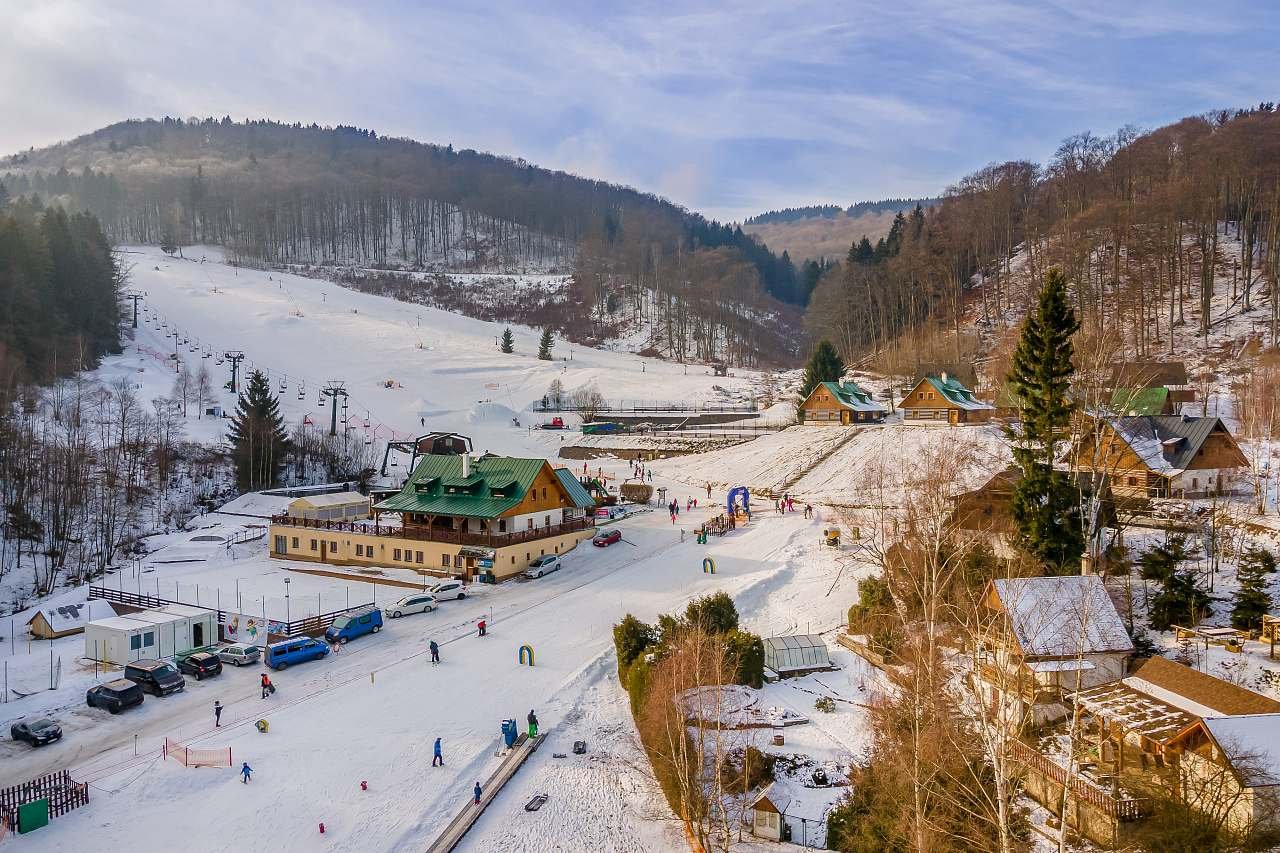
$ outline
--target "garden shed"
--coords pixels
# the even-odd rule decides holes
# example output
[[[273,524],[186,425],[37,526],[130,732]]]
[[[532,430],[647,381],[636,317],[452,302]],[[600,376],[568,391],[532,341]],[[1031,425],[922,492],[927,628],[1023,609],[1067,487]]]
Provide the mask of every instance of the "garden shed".
[[[808,634],[770,637],[763,639],[765,667],[772,670],[782,677],[790,677],[802,675],[817,671],[830,670],[832,666],[826,645],[821,636]]]
[[[117,613],[109,602],[101,600],[94,600],[80,603],[63,605],[39,610],[28,620],[27,624],[31,636],[36,639],[53,639],[83,632],[87,623],[92,620],[113,617]]]
[[[105,663],[120,664],[141,659],[164,658],[213,644],[218,638],[216,614],[210,610],[178,604],[169,605],[91,621],[85,627],[85,657]]]

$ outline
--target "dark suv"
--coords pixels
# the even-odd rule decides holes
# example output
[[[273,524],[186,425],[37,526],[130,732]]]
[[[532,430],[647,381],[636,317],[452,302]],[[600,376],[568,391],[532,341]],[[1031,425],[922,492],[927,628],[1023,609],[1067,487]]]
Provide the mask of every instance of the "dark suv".
[[[93,686],[86,692],[86,701],[89,707],[103,708],[113,714],[117,714],[122,710],[142,703],[144,699],[142,688],[131,680],[119,679],[114,681]]]
[[[144,690],[158,696],[162,696],[181,691],[185,688],[185,680],[174,666],[166,661],[143,659],[125,665],[124,678],[137,684]]]
[[[193,676],[198,682],[205,677],[211,677],[219,675],[223,668],[222,663],[218,655],[206,652],[197,652],[183,658],[178,661],[177,667],[180,672]]]

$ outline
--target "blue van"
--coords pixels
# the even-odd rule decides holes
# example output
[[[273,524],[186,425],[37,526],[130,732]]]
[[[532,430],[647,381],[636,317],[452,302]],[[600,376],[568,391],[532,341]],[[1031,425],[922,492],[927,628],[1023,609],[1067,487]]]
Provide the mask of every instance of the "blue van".
[[[329,654],[329,646],[325,643],[307,636],[297,636],[267,646],[264,661],[268,667],[278,670],[284,670],[290,665],[320,659]]]
[[[325,637],[329,642],[336,642],[344,644],[350,640],[371,633],[376,633],[381,630],[383,623],[382,610],[376,607],[370,607],[355,611],[336,617],[326,632]]]

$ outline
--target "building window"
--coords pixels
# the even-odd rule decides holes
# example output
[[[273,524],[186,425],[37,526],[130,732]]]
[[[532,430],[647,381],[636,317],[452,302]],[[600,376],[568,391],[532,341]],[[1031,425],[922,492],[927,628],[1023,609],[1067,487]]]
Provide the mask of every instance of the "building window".
[[[299,546],[299,537],[292,537],[292,548],[297,549]]]
[[[449,568],[450,564],[450,556],[447,554],[442,554],[442,568]]]
[[[507,524],[506,519],[499,519],[498,526],[498,531],[501,533],[506,532],[507,528]]]
[[[459,554],[454,556],[454,567],[459,568],[463,567],[464,563],[463,555]]]
[[[335,541],[331,541],[329,544],[329,549],[331,553],[338,551],[338,543]]]
[[[544,526],[549,527],[551,526],[551,516],[547,514],[544,518]]]
[[[277,553],[285,553],[287,550],[287,537],[283,536],[275,536],[275,549]]]
[[[393,551],[393,558],[396,562],[401,560],[401,549],[395,548]]]
[[[141,643],[142,639],[141,635],[132,635],[130,638],[130,650],[139,650],[141,647]]]
[[[310,539],[310,551],[314,551],[318,550],[318,543],[316,539]]]
[[[422,551],[415,551],[415,562],[418,564],[422,564],[424,560],[424,556]]]
[[[155,645],[155,634],[151,631],[143,633],[143,640],[142,642],[144,647],[151,647]]]
[[[534,520],[530,517],[527,521],[527,529],[531,531],[534,527]]]
[[[1127,477],[1127,484],[1130,486],[1134,486],[1138,485],[1138,481],[1136,477]]]

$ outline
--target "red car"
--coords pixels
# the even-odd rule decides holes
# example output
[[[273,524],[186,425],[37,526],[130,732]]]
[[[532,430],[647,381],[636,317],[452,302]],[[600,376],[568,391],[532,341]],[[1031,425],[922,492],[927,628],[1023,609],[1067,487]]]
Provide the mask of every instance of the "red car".
[[[611,530],[598,532],[592,539],[592,544],[599,547],[602,547],[610,545],[621,540],[621,531],[615,528]]]

